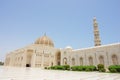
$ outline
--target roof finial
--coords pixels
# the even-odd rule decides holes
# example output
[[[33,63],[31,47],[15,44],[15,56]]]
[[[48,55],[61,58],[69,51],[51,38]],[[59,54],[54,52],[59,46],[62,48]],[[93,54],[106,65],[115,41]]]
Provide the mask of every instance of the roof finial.
[[[96,19],[96,16],[94,16],[94,19]]]
[[[94,16],[93,20],[96,20],[96,16]]]
[[[95,23],[97,23],[96,16],[94,16],[93,21]]]
[[[46,32],[45,31],[44,36],[46,36]]]

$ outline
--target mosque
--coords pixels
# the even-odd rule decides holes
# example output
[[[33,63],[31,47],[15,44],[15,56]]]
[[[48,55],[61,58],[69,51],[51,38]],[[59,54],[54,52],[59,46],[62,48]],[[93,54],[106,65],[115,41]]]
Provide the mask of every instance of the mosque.
[[[96,18],[93,19],[94,35],[94,42],[95,46],[87,48],[79,49],[72,49],[72,47],[67,47],[63,49],[59,49],[54,47],[54,43],[49,37],[45,35],[39,38],[32,44],[14,51],[11,52],[6,55],[5,61],[4,65],[6,66],[23,67],[32,67],[43,68],[52,66],[57,65],[66,65],[66,64],[71,66],[80,65],[93,65],[97,66],[99,64],[104,64],[106,68],[107,67],[110,65],[120,65],[120,43],[117,43],[105,45],[101,45],[101,41],[99,35],[98,22],[97,24]]]

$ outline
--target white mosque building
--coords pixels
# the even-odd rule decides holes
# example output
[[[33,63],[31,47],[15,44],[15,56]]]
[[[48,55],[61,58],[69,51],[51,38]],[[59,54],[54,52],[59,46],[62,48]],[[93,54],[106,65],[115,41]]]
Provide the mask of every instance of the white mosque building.
[[[107,67],[110,65],[120,65],[120,43],[117,43],[105,45],[101,45],[101,41],[99,35],[98,22],[97,24],[96,18],[93,19],[94,33],[94,41],[95,45],[94,47],[79,49],[72,49],[72,47],[67,47],[63,49],[59,49],[54,47],[54,43],[49,37],[45,35],[39,38],[32,44],[14,51],[11,52],[6,55],[5,61],[4,65],[6,66],[23,67],[39,67],[41,68],[48,67],[56,65],[66,65],[66,64],[71,66],[80,65],[95,65],[95,66],[99,64],[104,64],[106,68]]]

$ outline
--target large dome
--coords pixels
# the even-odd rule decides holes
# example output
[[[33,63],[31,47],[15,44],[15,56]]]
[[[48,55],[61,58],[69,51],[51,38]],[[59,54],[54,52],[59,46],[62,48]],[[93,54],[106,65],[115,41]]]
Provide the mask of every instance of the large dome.
[[[35,44],[41,44],[42,45],[54,47],[54,44],[52,40],[47,36],[46,37],[46,33],[45,35],[39,38],[35,41]]]

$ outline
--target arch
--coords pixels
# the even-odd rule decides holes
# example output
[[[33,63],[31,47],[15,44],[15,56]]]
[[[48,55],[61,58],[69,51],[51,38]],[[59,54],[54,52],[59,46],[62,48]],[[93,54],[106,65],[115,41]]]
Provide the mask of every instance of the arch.
[[[27,51],[26,58],[26,67],[31,67],[31,62],[33,50],[32,49],[28,49]]]
[[[75,58],[72,58],[72,64],[74,67],[75,63]]]
[[[80,57],[80,65],[83,65],[83,59],[84,58]]]
[[[67,65],[67,58],[65,56],[63,59],[63,64],[66,65]]]
[[[104,58],[101,54],[101,56],[99,56],[99,60],[100,64],[103,64],[104,66]]]
[[[61,52],[59,51],[57,52],[55,58],[56,56],[56,64],[59,65],[61,64]]]
[[[89,65],[93,65],[93,59],[90,55],[89,60]]]
[[[115,55],[112,55],[112,61],[114,65],[117,65],[118,64],[118,60],[117,55],[113,54]]]
[[[21,58],[21,62],[23,59],[23,55]]]

